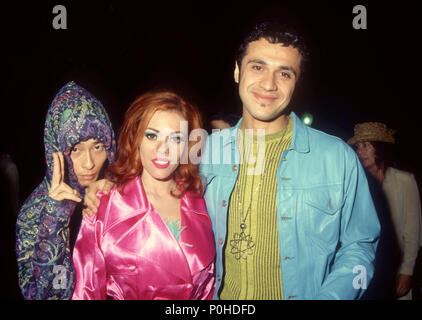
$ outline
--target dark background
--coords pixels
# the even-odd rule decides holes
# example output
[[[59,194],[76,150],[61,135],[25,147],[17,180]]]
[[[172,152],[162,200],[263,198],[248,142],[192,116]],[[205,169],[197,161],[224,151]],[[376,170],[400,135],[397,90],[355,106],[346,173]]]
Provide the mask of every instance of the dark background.
[[[4,5],[1,12],[3,71],[1,129],[2,149],[10,153],[19,167],[22,199],[40,182],[44,174],[43,125],[48,106],[59,88],[69,80],[73,80],[88,89],[101,100],[109,113],[116,131],[120,127],[124,112],[135,97],[152,88],[165,87],[178,91],[201,109],[205,118],[217,112],[240,112],[241,106],[233,79],[234,55],[239,35],[257,20],[272,18],[295,25],[305,36],[310,48],[310,60],[293,99],[294,109],[299,116],[306,110],[314,115],[313,127],[348,140],[353,134],[353,125],[359,121],[383,121],[397,130],[398,160],[402,167],[420,175],[419,160],[416,154],[419,150],[419,105],[412,95],[416,95],[420,83],[416,66],[420,59],[416,45],[420,25],[415,7],[407,2],[341,1],[341,3],[318,1],[191,2],[171,1],[167,2],[123,1],[65,1],[57,2],[39,1]],[[365,5],[368,19],[367,30],[356,30],[352,27],[353,7],[358,4]],[[52,28],[53,8],[58,3],[67,8],[67,30],[56,30]]]
[[[237,2],[127,1],[49,1],[2,3],[0,23],[2,52],[2,108],[0,124],[1,151],[9,153],[18,165],[22,202],[42,179],[44,171],[43,125],[48,106],[56,93],[67,81],[73,80],[90,91],[102,101],[110,116],[117,134],[125,111],[133,99],[151,88],[168,88],[178,92],[198,106],[206,119],[217,112],[240,113],[241,105],[233,78],[234,54],[240,36],[251,24],[264,19],[275,19],[295,25],[306,37],[310,50],[310,58],[293,100],[294,110],[299,116],[306,111],[314,115],[313,127],[346,140],[352,136],[354,123],[365,121],[382,121],[397,131],[397,158],[400,168],[414,172],[419,182],[421,174],[419,153],[420,104],[416,97],[420,84],[418,67],[420,53],[416,48],[419,41],[420,21],[416,7],[409,1],[241,1]],[[352,28],[353,7],[360,4],[367,8],[368,30],[356,30]],[[67,30],[55,30],[52,26],[54,5],[63,4],[67,10]]]

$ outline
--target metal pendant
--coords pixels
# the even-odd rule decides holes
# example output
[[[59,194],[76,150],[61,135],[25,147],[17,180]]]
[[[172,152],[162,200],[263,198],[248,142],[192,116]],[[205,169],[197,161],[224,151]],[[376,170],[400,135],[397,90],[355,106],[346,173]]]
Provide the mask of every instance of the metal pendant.
[[[242,230],[239,235],[239,233],[235,233],[233,236],[233,240],[230,241],[231,251],[230,251],[234,256],[237,261],[241,258],[246,260],[248,255],[252,255],[254,253],[255,245],[254,241],[250,235],[246,235],[243,230],[242,225],[241,226]],[[245,223],[243,225],[246,227]]]

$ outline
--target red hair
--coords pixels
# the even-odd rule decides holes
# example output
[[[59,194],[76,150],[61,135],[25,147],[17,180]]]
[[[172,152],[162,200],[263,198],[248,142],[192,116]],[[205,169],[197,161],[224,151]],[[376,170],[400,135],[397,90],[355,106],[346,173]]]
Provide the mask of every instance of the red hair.
[[[190,134],[192,130],[202,128],[202,120],[198,109],[178,95],[169,91],[150,91],[137,98],[130,106],[125,114],[124,121],[119,133],[117,148],[117,154],[116,161],[107,169],[106,176],[118,186],[120,192],[123,192],[123,186],[131,180],[140,175],[143,169],[139,151],[139,146],[149,123],[156,111],[171,111],[178,112],[188,123],[188,133]],[[181,196],[188,191],[193,191],[199,195],[202,195],[203,190],[198,168],[198,164],[193,164],[189,156],[191,149],[197,142],[195,141],[188,141],[188,150],[187,163],[180,163],[175,172],[175,179]],[[197,155],[200,156],[200,148]]]

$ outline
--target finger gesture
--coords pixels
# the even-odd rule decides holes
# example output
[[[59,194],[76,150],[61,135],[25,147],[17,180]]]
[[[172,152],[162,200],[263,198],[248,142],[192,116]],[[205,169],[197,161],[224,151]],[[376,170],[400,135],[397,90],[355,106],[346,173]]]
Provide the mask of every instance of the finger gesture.
[[[53,173],[50,190],[49,191],[49,196],[55,200],[61,201],[66,199],[71,200],[78,202],[82,202],[78,195],[80,195],[78,191],[73,189],[68,185],[64,181],[64,158],[62,152],[52,153],[53,159]]]
[[[103,179],[90,183],[86,190],[84,200],[84,208],[82,212],[84,217],[87,215],[92,216],[96,213],[100,203],[100,201],[96,195],[97,191],[101,191],[105,194],[108,194],[115,184],[109,180]]]

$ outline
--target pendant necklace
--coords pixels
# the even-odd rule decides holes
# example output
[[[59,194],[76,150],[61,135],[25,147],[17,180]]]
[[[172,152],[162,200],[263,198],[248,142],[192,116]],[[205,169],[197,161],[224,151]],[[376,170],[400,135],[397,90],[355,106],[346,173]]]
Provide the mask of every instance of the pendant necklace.
[[[253,255],[255,248],[255,243],[250,233],[251,233],[250,228],[248,234],[246,230],[248,226],[246,223],[246,220],[251,210],[253,200],[260,190],[262,182],[265,178],[266,173],[268,168],[272,162],[275,157],[272,157],[269,162],[267,167],[265,168],[257,187],[253,193],[245,216],[243,216],[243,208],[242,203],[240,197],[240,192],[238,192],[238,199],[239,209],[241,217],[240,228],[240,233],[236,232],[233,236],[233,240],[230,241],[231,250],[230,251],[234,256],[236,260],[242,259],[246,260],[248,255]],[[288,122],[278,146],[275,148],[278,149],[283,141],[288,129]],[[258,144],[257,156],[259,153],[260,149]]]

